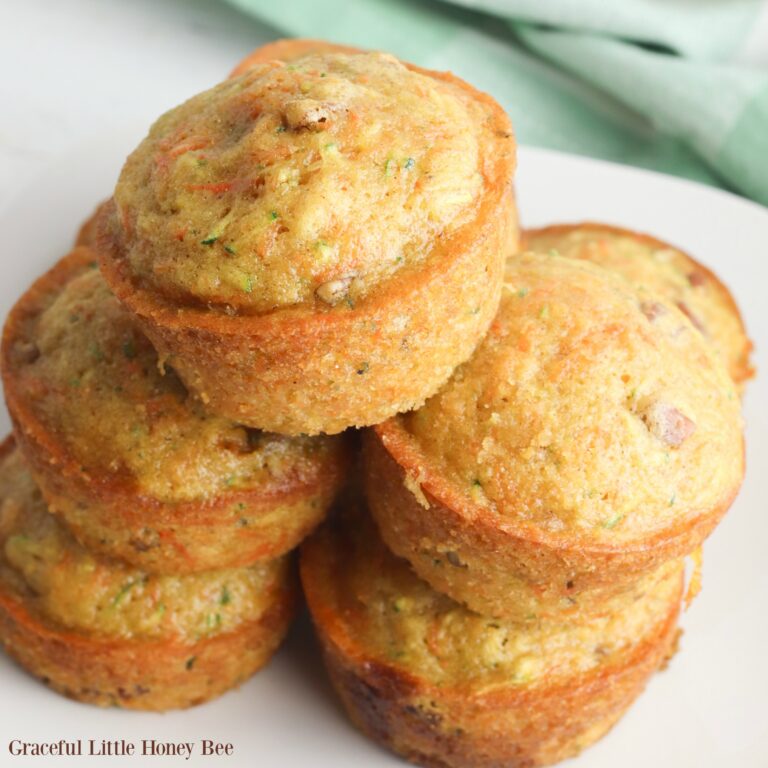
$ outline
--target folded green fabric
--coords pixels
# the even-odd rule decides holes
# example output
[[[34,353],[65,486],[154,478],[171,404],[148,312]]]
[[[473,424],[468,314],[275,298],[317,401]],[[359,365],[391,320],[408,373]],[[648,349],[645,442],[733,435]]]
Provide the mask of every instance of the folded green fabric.
[[[362,0],[282,0],[277,4],[257,0],[228,1],[287,35],[319,38],[375,49],[385,49],[425,67],[450,70],[494,95],[510,114],[520,142],[624,162],[728,187],[768,205],[768,72],[734,62],[734,57],[760,10],[762,0],[623,0],[617,4],[598,0]]]

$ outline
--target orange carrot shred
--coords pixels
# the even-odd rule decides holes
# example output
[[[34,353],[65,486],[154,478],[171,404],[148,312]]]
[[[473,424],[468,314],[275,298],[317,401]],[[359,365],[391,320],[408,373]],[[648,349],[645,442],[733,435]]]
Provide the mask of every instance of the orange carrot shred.
[[[211,139],[199,139],[190,142],[182,143],[172,148],[168,152],[169,157],[176,157],[188,152],[208,147],[211,143]]]
[[[229,182],[220,182],[218,183],[190,184],[186,185],[186,189],[189,191],[209,191],[217,195],[230,190],[233,184]]]

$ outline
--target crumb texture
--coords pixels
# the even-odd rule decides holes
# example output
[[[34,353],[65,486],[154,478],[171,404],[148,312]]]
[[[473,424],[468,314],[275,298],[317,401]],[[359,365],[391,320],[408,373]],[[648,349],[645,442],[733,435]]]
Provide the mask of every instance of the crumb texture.
[[[171,368],[163,371],[154,348],[138,329],[132,317],[111,294],[97,269],[86,266],[59,290],[46,293],[37,307],[29,306],[10,350],[13,384],[25,404],[70,459],[78,464],[84,478],[93,477],[131,483],[137,492],[165,502],[212,499],[224,492],[263,486],[273,489],[316,478],[318,465],[328,461],[338,449],[338,439],[326,437],[286,437],[246,428],[229,420],[209,414],[190,396]]]
[[[488,117],[481,105],[459,86],[412,71],[389,55],[328,53],[304,57],[288,64],[276,61],[261,64],[195,97],[161,117],[125,165],[115,192],[133,276],[172,300],[227,305],[255,313],[302,304],[334,305],[359,300],[397,271],[422,263],[437,240],[471,219],[483,187],[483,169],[479,148]]]
[[[739,397],[724,367],[692,322],[673,304],[592,263],[550,255],[528,253],[508,260],[501,307],[490,331],[473,356],[423,408],[403,419],[425,455],[469,500],[497,515],[501,524],[532,526],[555,536],[577,533],[592,540],[619,542],[639,538],[729,503],[739,486],[744,469]]]
[[[18,451],[14,450],[0,462],[0,582],[4,589],[23,599],[28,610],[54,625],[92,636],[147,639],[174,638],[188,642],[230,631],[246,622],[257,620],[268,611],[286,583],[289,562],[280,559],[246,568],[212,571],[183,576],[157,576],[105,559],[97,558],[79,544],[48,511]]]
[[[543,253],[554,250],[562,256],[587,260],[621,274],[634,285],[658,294],[679,308],[713,345],[734,380],[739,383],[753,375],[749,357],[751,346],[735,303],[726,287],[708,270],[682,251],[652,238],[604,226],[587,224],[556,226],[529,233],[526,240],[527,248]]]
[[[321,589],[347,634],[372,658],[394,665],[438,685],[453,685],[471,681],[487,690],[511,685],[549,685],[557,678],[568,678],[614,662],[666,618],[680,591],[682,562],[674,561],[635,585],[616,610],[529,622],[504,621],[481,616],[437,592],[415,575],[406,561],[394,556],[383,544],[368,516],[356,515],[344,525],[326,529],[308,546],[316,548],[312,569],[303,572],[314,580],[313,590]]]

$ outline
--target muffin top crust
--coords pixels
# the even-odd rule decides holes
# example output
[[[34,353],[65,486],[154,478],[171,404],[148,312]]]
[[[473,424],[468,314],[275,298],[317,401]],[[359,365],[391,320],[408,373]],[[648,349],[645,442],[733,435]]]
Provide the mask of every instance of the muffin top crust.
[[[527,253],[508,260],[501,306],[489,333],[474,354],[420,410],[400,418],[430,467],[450,484],[469,509],[486,511],[498,526],[557,541],[576,537],[595,543],[627,543],[727,507],[740,486],[744,466],[740,406],[733,382],[707,342],[677,307],[599,266],[554,255]],[[427,477],[422,485],[440,496]]]
[[[663,565],[659,571],[639,581],[620,608],[586,618],[581,613],[566,620],[551,619],[522,623],[485,617],[440,594],[415,575],[408,563],[392,554],[382,542],[368,514],[355,513],[326,526],[306,546],[302,558],[302,575],[311,582],[309,602],[314,611],[311,592],[317,592],[351,640],[370,658],[395,665],[439,685],[470,683],[489,689],[518,685],[533,686],[580,674],[612,662],[635,645],[669,615],[680,595],[683,563],[676,561]]]
[[[740,384],[754,374],[749,359],[751,346],[737,307],[730,293],[717,277],[682,251],[653,238],[601,224],[586,223],[573,225],[558,225],[528,232],[525,237],[526,249],[543,253],[554,250],[564,257],[585,259],[619,273],[634,285],[643,287],[663,297],[677,306],[712,344],[736,383]]]
[[[10,338],[6,338],[6,377],[15,392],[14,398],[42,428],[46,438],[68,463],[76,465],[85,480],[122,486],[167,503],[203,500],[260,487],[272,492],[316,479],[321,468],[340,448],[339,437],[287,437],[249,429],[221,417],[209,415],[186,390],[170,368],[163,371],[156,352],[109,290],[94,263],[91,250],[79,247],[30,291],[10,317],[18,322]]]
[[[268,609],[287,576],[288,561],[280,559],[245,568],[220,570],[182,576],[163,576],[151,575],[110,560],[94,557],[48,512],[18,450],[13,449],[0,460],[0,585],[19,598],[41,619],[89,635],[142,639],[177,638],[190,641],[235,629],[245,621],[256,620]]]
[[[482,147],[490,134],[499,143],[497,124],[490,127],[489,108],[471,89],[409,69],[391,56],[377,53],[310,55],[288,63],[273,61],[260,65],[197,96],[161,117],[125,164],[114,194],[130,276],[173,302],[226,306],[242,312],[258,313],[296,305],[352,305],[398,271],[422,263],[438,241],[473,217],[483,188],[484,161]]]

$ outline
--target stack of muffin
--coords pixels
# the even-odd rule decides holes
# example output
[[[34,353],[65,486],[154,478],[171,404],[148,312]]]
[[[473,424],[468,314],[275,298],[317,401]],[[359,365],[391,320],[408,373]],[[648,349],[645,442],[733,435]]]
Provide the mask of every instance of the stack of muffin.
[[[264,663],[286,628],[292,596],[285,554],[317,524],[345,479],[344,429],[364,426],[361,484],[353,481],[330,521],[302,547],[301,579],[332,679],[353,721],[371,737],[415,762],[430,766],[539,765],[574,754],[610,729],[674,648],[686,557],[698,550],[738,492],[744,468],[738,388],[749,375],[749,343],[732,298],[716,277],[671,245],[601,225],[563,226],[526,234],[521,254],[512,186],[514,143],[508,118],[494,101],[451,75],[425,71],[392,58],[311,41],[280,41],[253,53],[226,81],[162,116],[126,163],[113,196],[82,234],[80,246],[29,290],[11,314],[4,334],[4,381],[18,447],[6,442],[0,485],[3,500],[2,634],[10,653],[59,690],[90,701],[159,708],[199,702],[238,682]]]
[[[144,709],[164,709],[200,703],[243,681],[268,661],[287,630],[298,595],[287,555],[319,523],[345,476],[345,448],[338,437],[282,437],[250,429],[202,411],[172,372],[161,373],[157,353],[107,288],[89,245],[81,244],[42,277],[18,301],[6,323],[3,340],[3,381],[15,435],[3,443],[0,470],[2,557],[0,608],[4,646],[25,666],[62,693],[92,703]]]

